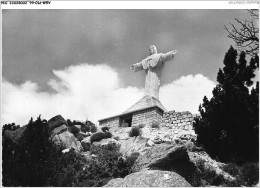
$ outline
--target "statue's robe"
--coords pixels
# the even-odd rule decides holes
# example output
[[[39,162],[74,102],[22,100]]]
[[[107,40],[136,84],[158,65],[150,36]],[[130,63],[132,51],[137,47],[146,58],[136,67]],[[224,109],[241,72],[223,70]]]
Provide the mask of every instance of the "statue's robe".
[[[170,60],[173,59],[174,55],[170,52],[164,54],[163,53],[155,54],[153,54],[149,56],[140,62],[135,64],[133,64],[137,67],[133,70],[136,72],[136,71],[145,70],[146,75],[145,86],[145,95],[147,95],[157,98],[155,99],[159,99],[159,93],[160,83],[161,77],[165,62]]]

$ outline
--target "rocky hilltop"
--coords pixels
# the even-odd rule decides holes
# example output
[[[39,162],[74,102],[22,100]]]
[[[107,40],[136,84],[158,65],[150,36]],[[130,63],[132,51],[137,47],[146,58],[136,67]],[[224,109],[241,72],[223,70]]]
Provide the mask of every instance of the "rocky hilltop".
[[[110,179],[105,186],[112,187],[126,187],[130,186],[139,187],[174,187],[197,186],[208,186],[213,185],[217,186],[230,185],[237,179],[235,177],[223,170],[224,164],[212,159],[202,148],[196,145],[196,135],[192,128],[192,124],[194,116],[188,112],[179,113],[173,112],[169,112],[164,114],[162,123],[155,123],[150,126],[142,125],[134,127],[119,127],[110,131],[108,127],[97,127],[89,121],[83,122],[66,120],[60,115],[54,117],[47,121],[48,128],[50,132],[50,139],[57,145],[63,147],[63,153],[69,152],[72,148],[78,153],[90,161],[100,157],[91,153],[89,148],[96,146],[101,148],[111,146],[118,148],[122,156],[123,161],[129,159],[133,160],[131,173],[122,178]],[[22,133],[26,130],[26,126],[13,130],[5,130],[3,139],[7,139],[11,140],[15,143],[19,142],[19,138],[24,134]]]

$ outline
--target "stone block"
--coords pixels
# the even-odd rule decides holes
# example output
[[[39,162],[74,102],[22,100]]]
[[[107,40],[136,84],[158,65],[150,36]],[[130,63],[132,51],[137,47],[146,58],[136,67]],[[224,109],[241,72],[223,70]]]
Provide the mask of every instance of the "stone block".
[[[193,117],[191,113],[186,115],[188,116],[186,117],[190,117],[188,118]]]
[[[182,119],[182,116],[178,116],[177,119],[180,120]]]

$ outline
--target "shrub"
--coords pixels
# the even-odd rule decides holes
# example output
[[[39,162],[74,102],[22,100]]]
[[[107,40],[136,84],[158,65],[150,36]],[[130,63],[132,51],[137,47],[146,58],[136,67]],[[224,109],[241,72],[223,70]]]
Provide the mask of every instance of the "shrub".
[[[91,126],[90,124],[90,132],[94,133],[97,132],[97,128],[96,125],[92,124]]]
[[[79,127],[78,129],[75,125],[71,126],[70,126],[68,130],[69,130],[69,133],[70,131],[73,135],[77,135],[80,131]]]
[[[145,126],[145,124],[141,123],[143,124],[139,124],[138,127],[140,128],[144,128]]]
[[[81,141],[85,138],[87,137],[87,136],[81,133],[77,133],[79,134],[74,135],[77,140]]]
[[[152,120],[151,128],[155,128],[159,129],[160,127],[160,122],[159,122],[155,120],[153,122]]]
[[[255,186],[259,181],[259,167],[258,163],[245,163],[244,165],[240,166],[237,165],[233,163],[229,163],[224,166],[223,169],[225,171],[237,179],[236,180],[235,182],[227,182],[226,185],[231,186],[234,184],[235,186],[239,185],[240,186]]]
[[[214,168],[215,167],[210,166],[206,164],[204,159],[199,158],[196,162],[196,165],[199,171],[194,174],[197,177],[193,177],[193,181],[195,180],[196,185],[192,185],[195,186],[208,186],[212,185],[217,186],[224,185],[225,181],[226,181],[223,176],[224,175],[218,174],[217,174]]]
[[[89,129],[86,131],[94,133],[95,132],[97,132],[97,128],[95,124],[94,124],[90,121],[86,120],[85,125],[86,125],[86,129]]]
[[[101,129],[103,132],[107,132],[105,131],[109,132],[109,127],[105,126],[106,127],[102,127]]]
[[[67,119],[68,128],[69,127],[74,126],[74,125],[70,119]]]
[[[49,185],[47,186],[52,186],[63,187],[67,186],[68,187],[77,186],[79,182],[79,177],[82,171],[82,168],[87,161],[84,156],[81,155],[75,151],[73,147],[69,152],[65,153],[62,155],[60,157],[56,162],[58,163],[57,168],[57,170],[53,178],[49,181]]]
[[[112,137],[112,134],[109,132],[98,132],[94,133],[92,136],[91,134],[90,141],[91,145],[93,142],[97,142],[103,140],[101,139],[110,138]]]
[[[259,164],[255,163],[245,163],[241,168],[241,179],[244,183],[245,181],[245,186],[255,186],[259,181]]]
[[[99,146],[92,145],[90,149],[91,154],[94,154],[98,156],[98,157],[89,161],[80,167],[83,167],[81,168],[80,168],[78,174],[75,174],[73,178],[75,183],[74,186],[88,187],[91,186],[98,187],[105,185],[110,179],[115,178],[122,178],[129,174],[131,171],[131,165],[127,162],[123,160],[118,147],[114,145],[106,145],[101,147]]]
[[[8,140],[3,143],[3,186],[32,186],[36,187],[45,186],[48,181],[56,174],[57,162],[62,154],[62,148],[55,145],[49,139],[50,135],[49,128],[46,121],[42,121],[39,117],[35,122],[31,119],[18,143],[14,144],[8,143]]]
[[[6,130],[12,130],[13,131],[21,127],[19,126],[21,125],[15,125],[15,123],[11,123],[13,124],[7,124],[3,125],[2,130],[2,136],[3,134]]]
[[[132,152],[134,153],[130,153],[132,154],[126,158],[126,160],[128,163],[133,165],[136,160],[140,155],[140,153],[138,152]]]
[[[131,164],[123,159],[119,151],[119,147],[114,145],[110,145],[99,147],[92,145],[90,149],[91,154],[97,155],[99,157],[89,160],[87,160],[84,156],[72,149],[68,152],[63,154],[62,151],[63,148],[57,146],[50,141],[50,135],[47,123],[39,118],[34,122],[30,121],[20,141],[17,145],[7,139],[3,140],[3,151],[2,156],[3,164],[3,185],[7,186],[54,187],[52,186],[65,187],[70,187],[79,186],[84,187],[95,186],[102,186],[108,182],[111,178],[123,178],[131,172]],[[111,133],[106,133],[107,135],[111,135]]]
[[[90,132],[90,127],[84,124],[82,125],[81,126],[81,131],[85,133],[88,132]]]
[[[139,127],[137,126],[133,126],[135,127],[132,127],[129,133],[129,137],[132,137],[141,136],[142,133]]]
[[[240,171],[239,173],[240,169],[239,166],[233,163],[229,163],[225,165],[224,164],[223,169],[224,171],[235,177],[235,176],[239,175]]]

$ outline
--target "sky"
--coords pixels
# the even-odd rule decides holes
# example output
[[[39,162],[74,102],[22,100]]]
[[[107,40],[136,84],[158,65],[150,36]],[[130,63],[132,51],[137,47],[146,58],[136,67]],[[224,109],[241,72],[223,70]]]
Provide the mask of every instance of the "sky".
[[[230,46],[235,44],[228,38],[224,25],[235,23],[234,18],[249,19],[247,11],[242,9],[226,10],[205,9],[201,10],[184,9],[178,10],[171,9],[167,10],[77,10],[7,10],[2,11],[2,113],[1,124],[12,123],[23,125],[27,123],[31,117],[35,118],[39,116],[47,120],[56,115],[60,114],[66,119],[85,121],[87,119],[96,122],[100,119],[119,114],[127,109],[140,99],[144,94],[145,73],[141,71],[137,72],[130,70],[131,65],[140,61],[149,55],[149,45],[156,44],[159,54],[174,50],[180,51],[173,60],[166,63],[161,80],[160,100],[167,110],[198,112],[198,107],[205,95],[211,98],[212,90],[216,84],[216,78],[218,70],[223,67],[224,56]]]

